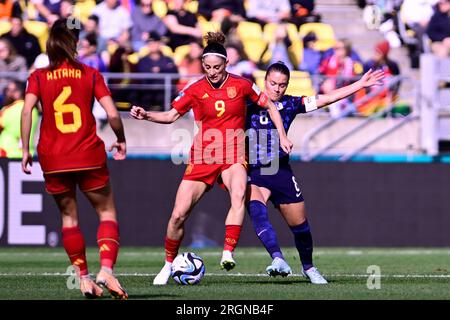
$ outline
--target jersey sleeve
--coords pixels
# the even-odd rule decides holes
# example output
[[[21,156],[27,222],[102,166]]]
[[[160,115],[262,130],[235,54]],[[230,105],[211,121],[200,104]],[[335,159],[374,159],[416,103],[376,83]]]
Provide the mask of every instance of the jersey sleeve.
[[[243,84],[244,92],[244,93],[252,102],[257,103],[261,95],[261,91],[258,86],[254,83],[246,80],[243,80],[244,86]]]
[[[305,113],[307,112],[306,109],[304,102],[304,99],[308,97],[305,96],[292,96],[291,98],[291,102],[294,107],[294,109],[296,114]]]
[[[111,96],[111,93],[106,84],[104,78],[101,74],[101,73],[96,70],[95,69],[94,76],[94,94],[96,98],[98,101],[102,98],[106,96]]]
[[[31,93],[35,95],[39,98],[40,98],[39,81],[38,75],[36,71],[29,76],[27,83],[26,90],[26,94]]]
[[[177,110],[177,112],[181,115],[183,115],[187,113],[192,107],[195,102],[194,98],[191,94],[191,92],[190,88],[187,88],[179,93],[179,94],[172,102],[172,107]]]

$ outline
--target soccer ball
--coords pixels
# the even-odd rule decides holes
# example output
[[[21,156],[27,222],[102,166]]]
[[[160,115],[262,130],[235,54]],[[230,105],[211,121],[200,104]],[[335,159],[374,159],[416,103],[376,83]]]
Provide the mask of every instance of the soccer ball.
[[[171,267],[172,275],[173,279],[179,284],[184,285],[193,285],[198,284],[203,277],[205,273],[205,266],[202,259],[194,253],[190,252],[185,252],[178,255],[174,260]]]

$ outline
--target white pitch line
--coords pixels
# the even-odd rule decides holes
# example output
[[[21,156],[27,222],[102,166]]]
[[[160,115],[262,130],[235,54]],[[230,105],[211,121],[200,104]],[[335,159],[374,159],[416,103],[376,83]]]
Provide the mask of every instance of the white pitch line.
[[[412,255],[410,256],[423,255],[450,255],[450,250],[416,250],[412,249],[398,250],[394,249],[380,250],[322,250],[319,249],[314,251],[314,256],[340,256],[344,255],[351,256],[405,256]],[[30,257],[53,257],[66,256],[65,252],[47,252],[47,253],[28,251],[30,252],[0,252],[0,257],[10,257],[19,256]],[[122,256],[139,257],[143,256],[158,257],[164,257],[164,251],[158,252],[127,252],[125,251],[119,254]],[[261,249],[257,251],[250,251],[236,252],[235,257],[250,256],[268,256],[267,252]],[[219,250],[216,252],[201,252],[200,255],[207,257],[209,256],[214,257],[221,256],[222,252]],[[189,251],[196,252],[196,249],[190,249],[188,248],[183,251]],[[290,253],[286,250],[288,256]],[[288,250],[296,250],[291,248]],[[294,252],[295,256],[298,253]]]
[[[391,275],[382,275],[378,277],[385,278],[450,278],[450,274],[437,275],[411,274],[395,274]],[[213,276],[220,277],[264,277],[268,278],[268,275],[263,273],[227,273],[229,274],[221,273],[208,273],[204,276],[209,277]],[[71,274],[54,272],[56,273],[0,273],[0,276],[24,277],[27,276],[50,276],[48,277],[57,276],[71,276]],[[350,278],[362,278],[375,277],[377,276],[366,274],[324,274],[324,276],[332,278],[337,278],[341,277]],[[117,273],[116,276],[131,277],[152,277],[157,275],[157,273]],[[303,277],[302,275],[298,274],[293,274],[288,277]]]

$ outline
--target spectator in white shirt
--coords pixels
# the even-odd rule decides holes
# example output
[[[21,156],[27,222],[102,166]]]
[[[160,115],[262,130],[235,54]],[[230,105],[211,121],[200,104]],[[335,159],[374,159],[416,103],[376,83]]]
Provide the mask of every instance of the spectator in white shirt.
[[[129,30],[132,26],[132,21],[129,12],[123,7],[119,4],[118,0],[105,0],[96,6],[91,14],[98,16],[99,20],[99,32],[100,40],[98,44],[99,46],[98,50],[102,51],[106,48],[106,44],[108,40],[115,39],[122,35],[123,33],[127,33],[129,36]]]

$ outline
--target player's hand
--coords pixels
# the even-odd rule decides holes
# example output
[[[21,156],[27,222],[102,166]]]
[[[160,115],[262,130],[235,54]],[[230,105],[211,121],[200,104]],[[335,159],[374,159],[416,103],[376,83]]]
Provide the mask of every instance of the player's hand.
[[[137,106],[132,106],[131,110],[130,111],[130,115],[134,118],[139,120],[143,120],[147,118],[145,109],[141,107]]]
[[[366,88],[375,85],[382,85],[384,84],[383,80],[385,75],[383,70],[379,70],[373,71],[372,69],[368,69],[370,70],[364,74],[360,80],[359,80],[363,88]]]
[[[117,149],[117,152],[113,154],[114,161],[115,160],[124,160],[126,157],[126,142],[115,142],[109,147],[108,151],[112,153],[113,149]]]
[[[31,154],[27,151],[24,150],[23,152],[22,163],[22,171],[26,174],[31,174],[31,170],[28,168],[28,164],[31,168],[32,164],[32,158]]]
[[[288,155],[292,150],[293,144],[286,136],[284,137],[280,137],[280,145],[284,152],[286,152]]]

